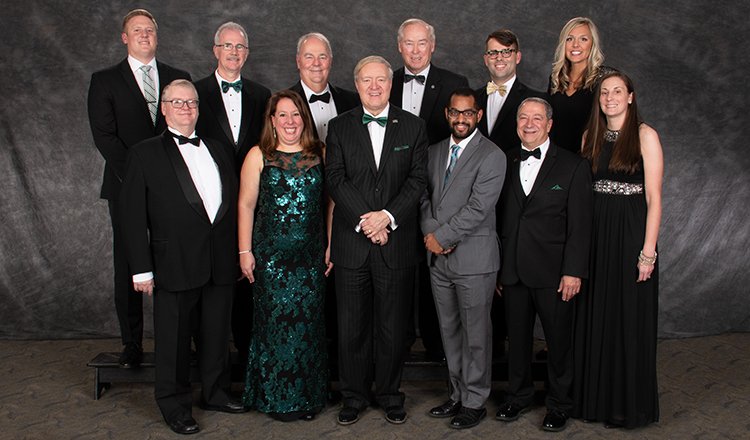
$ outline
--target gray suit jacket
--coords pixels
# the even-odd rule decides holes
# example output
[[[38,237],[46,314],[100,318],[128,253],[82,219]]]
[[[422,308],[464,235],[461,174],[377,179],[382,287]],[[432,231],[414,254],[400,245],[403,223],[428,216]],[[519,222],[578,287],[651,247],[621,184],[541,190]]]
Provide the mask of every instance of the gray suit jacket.
[[[421,202],[421,228],[424,235],[432,233],[443,248],[456,247],[448,256],[448,267],[457,274],[468,275],[487,273],[498,271],[500,266],[499,240],[496,231],[496,204],[501,192],[505,176],[506,164],[505,153],[477,130],[474,136],[459,157],[448,180],[444,185],[444,178],[450,151],[450,138],[433,145],[428,149],[428,190]],[[428,254],[428,262],[433,259]]]

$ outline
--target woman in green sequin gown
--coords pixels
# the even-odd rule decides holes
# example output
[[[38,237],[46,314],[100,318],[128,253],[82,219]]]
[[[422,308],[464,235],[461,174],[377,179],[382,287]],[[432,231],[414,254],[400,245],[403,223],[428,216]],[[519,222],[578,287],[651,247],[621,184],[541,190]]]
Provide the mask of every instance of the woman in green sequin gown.
[[[267,107],[265,125],[259,144],[249,152],[242,169],[239,208],[239,234],[240,263],[243,274],[254,284],[253,332],[250,344],[243,404],[283,421],[310,420],[325,406],[328,373],[326,355],[324,309],[325,277],[331,268],[327,256],[327,211],[323,193],[323,178],[322,147],[312,134],[312,126],[310,114],[299,95],[291,91],[281,91],[272,96]]]

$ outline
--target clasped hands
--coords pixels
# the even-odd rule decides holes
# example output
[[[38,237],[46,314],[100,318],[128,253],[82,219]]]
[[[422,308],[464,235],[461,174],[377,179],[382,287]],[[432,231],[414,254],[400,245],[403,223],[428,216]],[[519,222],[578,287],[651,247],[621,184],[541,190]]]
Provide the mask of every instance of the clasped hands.
[[[425,248],[430,252],[436,255],[444,255],[448,254],[453,251],[456,247],[443,248],[441,244],[438,242],[433,233],[429,233],[424,236],[424,240]]]
[[[360,231],[375,244],[383,246],[388,242],[388,236],[389,232],[386,227],[390,224],[390,217],[382,210],[380,211],[373,211],[363,214],[360,218]]]

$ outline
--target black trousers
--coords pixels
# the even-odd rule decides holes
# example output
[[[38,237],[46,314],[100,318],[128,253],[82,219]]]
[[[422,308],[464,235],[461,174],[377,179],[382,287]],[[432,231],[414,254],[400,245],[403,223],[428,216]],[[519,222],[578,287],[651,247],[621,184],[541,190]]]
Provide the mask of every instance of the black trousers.
[[[190,343],[194,328],[197,328],[197,349],[203,400],[210,405],[223,405],[228,402],[231,383],[229,357],[229,333],[234,285],[216,285],[209,283],[200,288],[176,292],[157,289],[154,295],[155,377],[155,398],[164,418],[168,421],[192,416],[192,392],[190,378]]]
[[[132,343],[142,344],[143,326],[143,294],[134,291],[132,280],[128,265],[124,241],[122,234],[121,225],[120,211],[116,200],[108,200],[109,210],[113,234],[114,280],[114,299],[116,312],[120,328],[122,345]]]
[[[399,392],[405,351],[404,347],[414,286],[415,268],[391,269],[385,265],[379,246],[372,245],[366,265],[356,269],[350,269],[335,265],[339,336],[339,374],[343,405],[363,409],[370,404],[370,391],[374,379],[375,387],[375,399],[382,408],[404,404],[404,394]]]
[[[537,313],[543,326],[548,350],[547,366],[549,386],[545,402],[548,409],[556,409],[569,414],[572,408],[571,388],[573,376],[572,337],[575,299],[565,302],[555,288],[534,289],[521,284],[517,284],[503,287],[503,292],[508,330],[508,402],[526,406],[533,404],[534,387],[532,379],[531,368],[533,345],[533,329]]]

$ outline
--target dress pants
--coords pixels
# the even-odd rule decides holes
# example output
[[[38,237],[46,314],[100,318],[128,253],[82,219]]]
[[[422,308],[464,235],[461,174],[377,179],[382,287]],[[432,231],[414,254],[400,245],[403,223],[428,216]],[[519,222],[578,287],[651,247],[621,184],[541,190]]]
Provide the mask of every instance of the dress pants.
[[[215,285],[210,282],[200,288],[175,292],[157,289],[154,294],[154,325],[155,347],[155,399],[166,421],[183,419],[192,415],[192,391],[190,379],[190,343],[193,327],[198,328],[197,349],[203,400],[210,405],[225,405],[229,400],[229,390],[231,385],[228,342],[229,338],[231,313],[234,285]],[[196,327],[191,321],[196,318],[199,320]]]
[[[114,279],[114,299],[116,312],[120,328],[122,345],[130,343],[142,344],[143,326],[143,294],[134,291],[131,275],[129,269],[124,241],[122,234],[120,211],[117,200],[109,200],[108,203],[113,235]]]
[[[369,405],[373,378],[375,383],[375,399],[382,408],[404,404],[404,395],[399,391],[403,366],[405,341],[414,284],[415,267],[392,269],[387,267],[379,246],[372,244],[366,263],[361,268],[351,269],[335,265],[339,336],[339,375],[343,405],[363,409]]]
[[[508,326],[508,403],[515,403],[521,406],[527,406],[533,403],[534,388],[532,378],[531,369],[533,346],[533,331],[536,313],[538,314],[545,334],[548,351],[547,367],[549,385],[545,402],[548,409],[555,409],[570,414],[572,407],[571,387],[573,376],[572,337],[575,300],[565,302],[555,288],[530,288],[520,283],[503,287],[503,294],[505,301],[506,318]]]
[[[450,400],[461,401],[463,406],[473,409],[483,408],[491,390],[492,344],[492,332],[491,309],[497,277],[497,272],[474,275],[459,275],[449,269],[447,256],[436,256],[431,271],[432,289],[443,341],[451,388]]]

